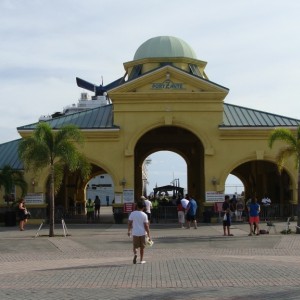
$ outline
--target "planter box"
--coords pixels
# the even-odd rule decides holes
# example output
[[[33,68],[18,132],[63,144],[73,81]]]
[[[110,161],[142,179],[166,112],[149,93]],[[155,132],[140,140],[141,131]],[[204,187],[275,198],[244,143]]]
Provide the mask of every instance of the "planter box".
[[[16,211],[6,211],[4,214],[4,220],[5,226],[16,226]]]
[[[218,219],[220,218],[216,217],[211,217],[211,223],[218,223]]]

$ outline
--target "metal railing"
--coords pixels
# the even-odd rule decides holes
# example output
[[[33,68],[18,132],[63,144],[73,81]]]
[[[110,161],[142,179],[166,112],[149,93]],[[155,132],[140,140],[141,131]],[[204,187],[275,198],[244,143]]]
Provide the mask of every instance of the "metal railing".
[[[289,204],[273,204],[269,206],[261,206],[260,218],[263,219],[272,219],[272,220],[285,218],[290,217],[297,216],[297,205]]]
[[[297,216],[297,205],[287,204],[273,204],[268,207],[261,206],[260,219],[263,220],[268,220],[285,219],[285,218]],[[177,222],[178,218],[177,207],[175,206],[159,206],[158,208],[152,209],[151,214],[151,221],[154,223],[164,223]],[[220,218],[219,212],[215,212],[212,207],[206,207],[204,211],[198,210],[197,214],[197,218],[199,222],[210,223],[210,219],[214,217]],[[86,217],[84,213],[79,215],[73,212],[68,212],[57,209],[55,215],[57,219],[65,218],[66,219],[81,219],[79,218],[85,219]],[[247,219],[247,213],[245,210],[244,215],[244,219]],[[235,221],[235,218],[233,214],[233,221]],[[120,209],[121,214],[123,209]],[[122,216],[126,217],[127,215]]]
[[[158,208],[154,209],[152,209],[151,214],[151,218],[153,223],[166,222],[170,222],[178,219],[177,207],[175,206],[159,206]]]
[[[268,207],[261,206],[260,219],[264,220],[265,219],[272,220],[281,219],[285,219],[285,218],[297,216],[297,205],[291,204],[273,204]],[[156,210],[152,210],[152,222],[169,222],[178,220],[177,207],[175,206],[159,206]],[[198,210],[198,218],[200,222],[209,222],[210,217],[219,217],[219,213],[213,211],[212,207],[207,213],[207,211],[200,213]],[[245,211],[245,215],[247,214]],[[233,220],[234,222],[234,217]]]

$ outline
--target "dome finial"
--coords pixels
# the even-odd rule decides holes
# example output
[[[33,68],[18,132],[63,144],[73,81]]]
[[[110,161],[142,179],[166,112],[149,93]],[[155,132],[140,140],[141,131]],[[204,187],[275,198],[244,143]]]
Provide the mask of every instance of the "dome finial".
[[[185,57],[190,58],[197,59],[196,55],[193,49],[184,41],[179,38],[171,36],[160,36],[149,39],[140,46],[137,50],[134,56],[134,60],[146,58],[163,57]]]

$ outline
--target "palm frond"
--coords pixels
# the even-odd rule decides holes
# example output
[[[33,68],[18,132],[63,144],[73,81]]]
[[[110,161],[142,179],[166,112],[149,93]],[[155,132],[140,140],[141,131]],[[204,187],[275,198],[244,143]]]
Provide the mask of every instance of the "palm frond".
[[[76,146],[84,141],[80,131],[76,126],[72,125],[65,126],[56,132],[53,132],[49,124],[47,123],[39,123],[32,136],[21,141],[19,148],[19,154],[26,167],[36,169],[45,169],[45,167],[49,168],[48,172],[50,180],[50,206],[49,213],[50,217],[49,236],[54,236],[54,194],[57,193],[61,185],[66,167],[72,172],[79,169],[83,176],[88,176],[91,168],[89,163],[85,157],[79,152]]]
[[[89,178],[91,171],[91,165],[85,156],[80,153],[78,153],[77,165],[77,169],[80,170],[81,177],[85,180]]]
[[[54,165],[54,190],[56,194],[58,192],[60,187],[62,183],[64,172],[64,163],[60,162],[59,162]]]
[[[61,130],[56,133],[55,138],[55,143],[56,145],[61,144],[62,141],[66,141],[66,140],[74,142],[77,144],[82,144],[83,142],[83,138],[80,130],[74,125],[67,125],[63,127],[62,126]]]
[[[299,164],[300,156],[300,125],[297,130],[297,134],[295,135],[291,130],[284,128],[275,129],[270,135],[269,140],[269,146],[271,149],[275,141],[280,141],[284,143],[285,143],[285,147],[282,147],[279,151],[277,155],[277,162],[279,171],[281,172],[287,158],[292,157],[294,157],[295,161],[296,168],[298,168]]]
[[[289,130],[285,128],[281,128],[279,129],[275,129],[271,134],[269,138],[269,146],[271,149],[275,141],[280,141],[284,142],[289,145],[294,147],[295,149],[297,146],[297,139],[293,133]]]
[[[276,159],[277,159],[277,163],[279,171],[281,172],[284,166],[286,159],[294,155],[295,153],[295,151],[293,147],[288,147],[290,146],[282,148],[281,148],[278,153]]]
[[[49,150],[45,144],[40,142],[33,137],[28,137],[30,138],[24,139],[22,140],[19,145],[19,150],[18,148],[20,158],[24,163],[26,169],[28,169],[33,168],[31,169],[36,170],[42,168],[43,168],[50,164],[50,155]]]
[[[4,187],[4,191],[5,195],[9,195],[15,186],[21,187],[22,195],[23,196],[27,193],[27,189],[28,187],[26,181],[25,181],[23,172],[22,172],[18,170],[14,170],[11,166],[7,165],[6,166],[5,165],[0,173],[0,188]]]

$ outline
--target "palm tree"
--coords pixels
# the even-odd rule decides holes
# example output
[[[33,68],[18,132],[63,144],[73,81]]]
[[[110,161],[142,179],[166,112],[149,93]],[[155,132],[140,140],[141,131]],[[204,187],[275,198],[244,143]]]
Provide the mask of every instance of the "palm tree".
[[[21,188],[21,193],[22,191],[21,197],[25,196],[27,192],[27,184],[24,178],[23,172],[19,170],[15,170],[9,165],[5,165],[2,169],[0,173],[0,190],[3,186],[4,190],[4,195],[3,197],[9,206],[9,202],[14,202],[15,200],[11,193],[14,187],[17,186]]]
[[[298,172],[298,191],[297,196],[298,200],[297,215],[297,233],[300,233],[299,227],[300,225],[300,126],[299,126],[295,135],[291,130],[284,128],[275,129],[270,135],[269,140],[269,146],[271,149],[273,145],[276,140],[282,141],[287,145],[280,149],[277,156],[277,163],[280,172],[285,164],[285,159],[293,156],[295,159],[295,166]]]
[[[90,173],[91,167],[85,156],[80,152],[76,146],[83,144],[83,138],[79,129],[73,125],[66,125],[56,132],[53,131],[49,124],[44,122],[38,124],[31,137],[22,140],[19,146],[19,154],[21,159],[24,163],[26,168],[36,171],[46,168],[50,178],[50,208],[49,225],[50,225],[49,234],[50,238],[54,236],[54,197],[62,182],[63,177],[63,173],[66,167],[71,172],[78,170],[80,170],[81,176],[85,179],[87,179]]]

